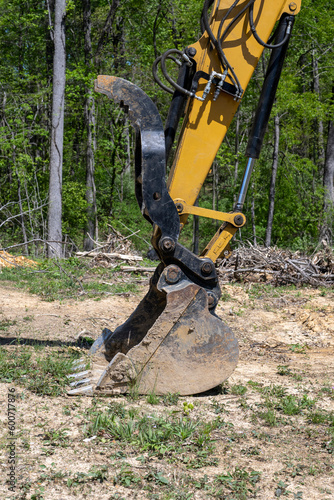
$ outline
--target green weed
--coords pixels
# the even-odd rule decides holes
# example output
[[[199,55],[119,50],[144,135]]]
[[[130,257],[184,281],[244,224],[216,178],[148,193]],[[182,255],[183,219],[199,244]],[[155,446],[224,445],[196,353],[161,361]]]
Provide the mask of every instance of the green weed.
[[[276,405],[277,409],[282,411],[286,415],[294,415],[301,414],[305,409],[309,409],[313,407],[315,403],[314,401],[309,399],[307,395],[303,395],[303,398],[298,398],[294,395],[287,395],[279,400]]]
[[[277,425],[278,421],[276,415],[274,411],[270,409],[266,410],[268,411],[260,412],[259,411],[256,415],[264,421],[268,426],[273,427]]]
[[[108,476],[108,471],[107,466],[101,465],[103,466],[92,466],[88,473],[78,472],[74,474],[73,478],[69,478],[67,481],[67,486],[69,487],[76,486],[83,483],[94,482],[98,482],[102,483],[103,481],[107,480]]]
[[[159,404],[160,402],[160,398],[154,393],[156,392],[151,392],[147,395],[146,399],[147,403],[154,405]]]
[[[309,349],[310,348],[306,345],[303,345],[298,343],[296,344],[291,344],[289,347],[290,350],[295,353],[300,354],[305,354],[307,349]]]
[[[183,411],[184,415],[189,415],[190,412],[194,409],[194,405],[193,404],[186,401],[184,402],[183,403]]]
[[[4,382],[15,382],[27,388],[33,392],[40,395],[57,396],[63,393],[68,384],[68,380],[67,376],[72,370],[73,361],[78,357],[77,351],[66,349],[59,349],[48,355],[43,351],[38,357],[33,356],[33,350],[26,346],[16,346],[18,347],[6,349],[0,346],[0,380]]]
[[[237,385],[232,385],[230,389],[231,393],[235,395],[244,395],[247,391],[247,387],[244,386],[240,384],[235,384]]]
[[[44,434],[43,439],[45,443],[43,444],[50,446],[57,446],[65,448],[69,446],[69,440],[66,431],[66,429],[50,429]]]
[[[320,392],[324,394],[332,399],[334,399],[334,386],[330,385],[325,385],[325,386],[321,388]]]
[[[110,411],[104,412],[99,412],[95,415],[91,415],[91,422],[87,428],[86,432],[88,436],[97,435],[103,437],[126,443],[135,447],[142,451],[148,451],[155,454],[161,455],[182,453],[191,450],[195,452],[206,449],[210,445],[211,439],[211,432],[218,424],[214,422],[210,424],[192,420],[186,417],[180,418],[172,417],[166,418],[149,415],[138,416],[137,412],[131,412],[131,410],[125,410],[125,414],[121,417],[111,413]]]
[[[216,414],[223,413],[228,413],[228,411],[226,409],[226,408],[225,404],[220,403],[216,400],[213,400],[211,403],[212,406],[214,411]]]
[[[120,471],[116,473],[113,479],[113,484],[115,485],[119,484],[126,487],[130,487],[139,485],[142,481],[141,477],[137,475],[133,472],[128,464],[123,464]]]
[[[5,319],[0,321],[0,331],[7,331],[10,326],[12,326],[16,325],[16,321],[14,320]]]
[[[261,473],[256,471],[247,472],[245,468],[236,467],[234,471],[221,474],[216,476],[215,481],[218,488],[214,495],[215,496],[221,498],[230,498],[234,500],[246,500],[252,497],[256,494],[255,486],[260,479]],[[218,486],[222,485],[222,487]]]
[[[96,295],[106,293],[111,294],[132,293],[136,293],[138,289],[136,283],[120,281],[114,278],[115,269],[108,269],[106,278],[112,284],[101,283],[100,277],[91,267],[88,263],[77,258],[71,258],[58,261],[50,260],[43,260],[38,263],[38,270],[33,270],[26,268],[5,268],[0,275],[0,280],[12,282],[17,287],[25,289],[31,293],[39,295],[43,299],[47,301],[57,300],[75,296],[95,297]]]
[[[169,393],[167,394],[162,396],[161,399],[164,405],[168,406],[170,405],[172,406],[177,405],[180,396],[179,393]]]

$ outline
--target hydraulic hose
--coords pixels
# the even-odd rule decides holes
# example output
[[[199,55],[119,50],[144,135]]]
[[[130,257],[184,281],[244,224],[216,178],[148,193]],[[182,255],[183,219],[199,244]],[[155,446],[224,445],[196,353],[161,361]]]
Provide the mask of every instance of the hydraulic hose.
[[[273,49],[279,48],[285,45],[289,39],[291,33],[291,29],[293,21],[291,20],[286,28],[285,35],[283,39],[279,43],[275,44],[266,43],[261,39],[257,33],[254,23],[253,15],[254,3],[253,1],[249,8],[249,19],[251,30],[255,39],[256,39],[258,43],[266,48]],[[292,16],[288,16],[292,19],[294,19],[294,17]],[[276,33],[273,35],[276,36]]]

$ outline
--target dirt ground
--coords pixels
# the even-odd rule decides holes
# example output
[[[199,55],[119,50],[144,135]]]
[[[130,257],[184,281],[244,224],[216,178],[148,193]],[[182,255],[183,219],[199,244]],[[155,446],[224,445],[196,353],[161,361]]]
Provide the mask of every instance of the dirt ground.
[[[218,314],[234,331],[238,339],[241,353],[238,367],[228,381],[224,391],[212,391],[201,396],[179,398],[175,405],[150,404],[144,396],[133,402],[125,397],[112,398],[117,402],[150,414],[179,414],[194,419],[209,421],[221,415],[227,425],[212,432],[215,462],[192,468],[187,467],[186,461],[171,460],[134,449],[114,440],[96,438],[86,439],[87,412],[93,405],[102,412],[109,404],[109,399],[54,397],[39,396],[17,385],[0,383],[0,472],[0,498],[58,499],[87,498],[93,499],[216,498],[256,498],[266,500],[278,498],[334,499],[334,442],[325,423],[311,423],[308,415],[317,410],[319,414],[334,415],[334,294],[332,290],[296,289],[276,289],[264,292],[254,284],[238,284],[223,286],[223,299],[217,309]],[[15,354],[15,347],[9,345],[10,338],[33,339],[49,341],[47,348],[59,352],[51,341],[75,341],[80,334],[97,338],[104,327],[113,329],[127,318],[144,294],[145,286],[139,295],[109,297],[100,299],[70,300],[47,302],[6,285],[0,285],[0,321],[8,326],[0,331],[0,344]],[[260,416],[264,399],[257,387],[284,387],[287,394],[313,401],[313,407],[292,416],[282,414],[279,407],[273,407],[278,422],[272,424]],[[14,493],[9,492],[6,477],[9,471],[8,448],[7,393],[12,386],[17,390],[16,422],[18,462],[16,470],[17,486]],[[233,472],[237,469],[260,473],[258,483],[246,493],[240,493],[237,483],[229,482],[230,493],[215,493],[215,477]],[[108,466],[108,476],[103,481],[87,480],[68,481],[79,472],[87,475],[92,466]],[[50,428],[64,431],[66,439],[62,444],[46,447],[45,432]],[[127,466],[127,479],[119,480],[119,473]],[[144,480],[153,471],[157,482]]]

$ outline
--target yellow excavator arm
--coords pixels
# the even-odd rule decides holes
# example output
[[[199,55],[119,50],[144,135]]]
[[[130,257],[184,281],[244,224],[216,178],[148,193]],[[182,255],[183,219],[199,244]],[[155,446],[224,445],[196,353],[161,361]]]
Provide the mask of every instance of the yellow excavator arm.
[[[206,75],[198,79],[198,87],[195,98],[188,97],[187,112],[168,182],[169,192],[173,200],[184,199],[184,207],[193,206],[239,105],[243,95],[265,47],[254,36],[249,18],[249,9],[253,6],[253,20],[257,36],[262,40],[268,40],[277,21],[285,18],[287,27],[292,17],[299,12],[301,2],[268,0],[249,2],[231,2],[231,0],[216,0],[213,5],[208,28],[198,42],[186,49],[196,63],[196,74],[202,72]],[[221,254],[230,255],[230,251],[226,251],[230,240],[238,228],[244,225],[246,219],[238,216],[236,225],[230,220],[209,244],[205,251],[205,255],[215,261]],[[226,61],[230,63],[233,73],[222,62],[219,52],[214,46],[213,39],[221,44]],[[216,214],[204,209],[200,210],[196,209],[196,214],[220,220]],[[182,224],[186,223],[187,214],[195,214],[194,210],[187,208],[179,212]],[[227,89],[216,92],[224,77]],[[217,83],[208,87],[208,81],[216,76]],[[208,96],[203,95],[209,90]]]
[[[238,342],[230,328],[221,321],[215,311],[221,293],[214,263],[222,255],[227,257],[231,254],[229,243],[235,232],[246,223],[242,210],[254,162],[258,158],[288,45],[295,16],[300,11],[300,1],[290,2],[278,0],[205,0],[201,22],[203,34],[199,41],[181,51],[169,49],[154,62],[153,73],[157,82],[173,96],[165,128],[154,104],[142,90],[128,81],[113,76],[99,76],[95,84],[95,90],[106,95],[121,106],[128,114],[136,133],[135,168],[135,192],[143,216],[153,225],[152,243],[161,261],[151,280],[149,291],[126,322],[114,331],[106,328],[91,348],[92,367],[88,370],[82,370],[84,363],[79,362],[70,378],[72,388],[68,394],[116,394],[128,392],[130,386],[136,384],[139,392],[163,394],[174,391],[184,395],[203,392],[223,382],[235,369],[238,359]],[[248,160],[238,198],[230,213],[223,213],[194,206],[197,198],[261,55],[266,46],[272,50],[246,153]],[[201,256],[195,255],[178,242],[179,233],[190,214],[221,220],[223,224],[205,248]],[[169,176],[166,183],[166,164],[171,151],[180,119],[184,115],[183,122]],[[180,66],[177,82],[173,80],[167,69],[167,60],[175,62]],[[161,81],[158,70],[159,65],[168,85]]]

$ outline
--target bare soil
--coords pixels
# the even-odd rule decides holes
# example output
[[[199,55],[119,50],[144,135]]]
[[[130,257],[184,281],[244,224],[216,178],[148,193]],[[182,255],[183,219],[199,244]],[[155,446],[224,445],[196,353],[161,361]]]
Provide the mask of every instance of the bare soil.
[[[150,414],[184,414],[184,403],[194,405],[186,417],[209,421],[220,415],[229,426],[213,431],[215,464],[196,468],[187,468],[185,461],[177,462],[142,452],[117,441],[97,438],[86,442],[87,411],[94,406],[103,410],[108,404],[108,399],[57,397],[41,397],[17,385],[0,383],[0,473],[0,498],[55,499],[87,498],[91,499],[216,498],[256,498],[266,500],[278,498],[334,499],[334,463],[328,426],[310,423],[305,412],[291,416],[284,415],[276,408],[277,421],[274,426],[258,416],[264,399],[256,389],[256,383],[263,387],[282,386],[290,394],[314,400],[317,411],[334,412],[334,292],[304,288],[300,290],[278,289],[263,291],[253,284],[224,285],[224,300],[218,305],[217,314],[236,332],[241,352],[238,367],[228,381],[223,392],[213,391],[199,396],[180,398],[174,406],[148,403],[145,396],[134,402],[123,396],[112,399]],[[113,296],[107,298],[45,302],[37,297],[5,285],[0,285],[0,324],[7,325],[0,332],[0,342],[15,355],[15,347],[7,344],[13,338],[45,340],[47,349],[61,356],[61,350],[52,341],[75,342],[80,333],[97,339],[104,327],[113,329],[122,323],[134,309],[147,289],[143,286],[141,294],[127,297]],[[213,487],[216,475],[232,473],[237,468],[250,472],[257,471],[262,473],[255,487],[244,497],[231,487],[231,493],[216,497]],[[9,471],[8,446],[7,393],[13,386],[16,391],[16,450],[19,456],[16,468],[17,485],[15,493],[11,493],[5,481]],[[68,481],[78,472],[87,474],[93,466],[108,466],[107,480]],[[65,431],[66,441],[46,446],[45,435],[48,429]],[[124,465],[140,480],[119,481],[115,479]],[[153,470],[156,477],[164,477],[169,484],[146,479]],[[236,386],[244,386],[248,391],[242,395],[237,393]],[[279,366],[284,366],[287,374],[279,375]],[[211,489],[206,489],[203,484],[212,484]]]

